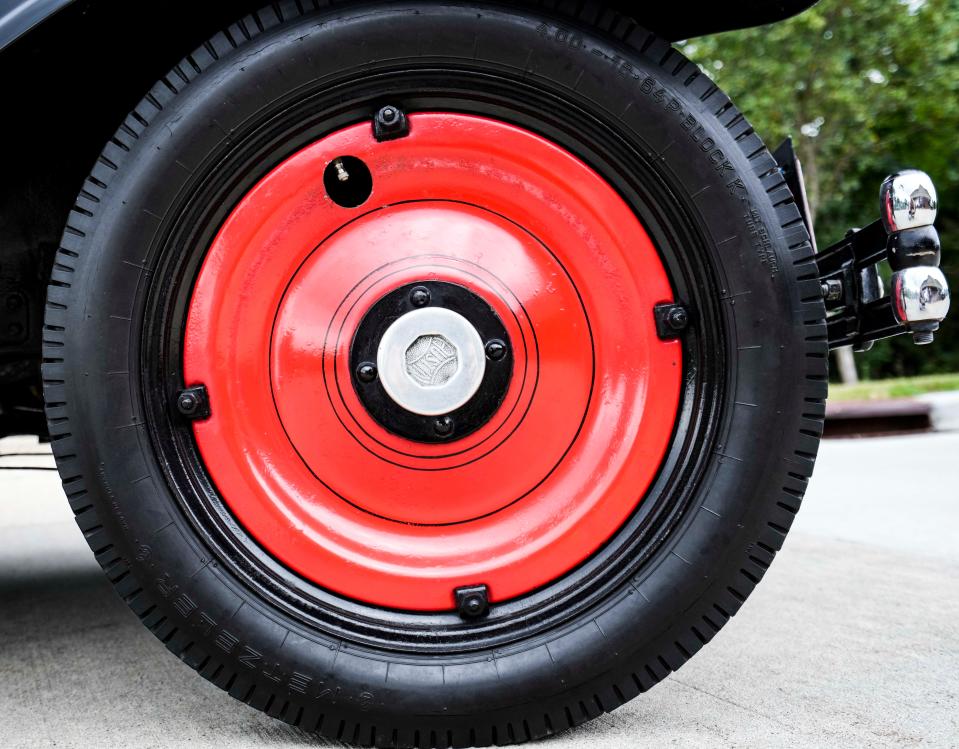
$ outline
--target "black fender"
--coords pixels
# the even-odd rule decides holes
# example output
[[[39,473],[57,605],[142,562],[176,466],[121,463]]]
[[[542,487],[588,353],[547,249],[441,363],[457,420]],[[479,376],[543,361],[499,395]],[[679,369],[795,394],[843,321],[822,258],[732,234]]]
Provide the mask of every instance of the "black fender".
[[[659,4],[649,4],[635,0],[610,0],[609,5],[614,9],[636,18],[642,25],[672,41],[728,30],[776,22],[802,12],[815,4],[819,0],[740,0],[706,3],[691,13],[687,7],[665,7]],[[76,0],[0,0],[0,51],[67,6],[75,4]]]
[[[677,41],[724,31],[763,25],[781,21],[805,11],[816,4],[819,0],[728,0],[724,2],[713,1],[690,5],[663,3],[647,3],[642,0],[613,0],[608,4],[615,9],[634,18],[642,26],[671,41]]]
[[[0,50],[4,49],[67,5],[73,0],[0,0]]]

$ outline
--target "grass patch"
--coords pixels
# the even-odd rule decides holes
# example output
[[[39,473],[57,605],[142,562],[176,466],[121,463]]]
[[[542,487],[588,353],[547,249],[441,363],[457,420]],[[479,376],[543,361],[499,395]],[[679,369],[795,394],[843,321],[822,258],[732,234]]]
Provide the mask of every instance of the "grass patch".
[[[839,401],[866,400],[879,400],[910,397],[926,393],[959,390],[959,373],[945,374],[862,382],[855,385],[830,385],[829,399]]]

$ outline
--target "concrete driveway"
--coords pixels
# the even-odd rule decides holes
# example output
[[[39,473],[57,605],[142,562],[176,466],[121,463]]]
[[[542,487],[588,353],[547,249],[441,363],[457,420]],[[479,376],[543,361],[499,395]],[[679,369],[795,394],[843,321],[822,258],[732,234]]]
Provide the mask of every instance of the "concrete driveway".
[[[825,442],[810,494],[781,556],[738,616],[682,670],[645,695],[589,725],[540,744],[551,749],[620,749],[624,747],[959,746],[959,433]],[[0,470],[0,746],[59,747],[126,746],[271,747],[330,745],[256,713],[204,681],[170,655],[132,616],[105,583],[68,511],[55,474]],[[0,465],[52,465],[48,456],[0,457]],[[40,451],[40,447],[21,440],[3,440],[0,453]]]

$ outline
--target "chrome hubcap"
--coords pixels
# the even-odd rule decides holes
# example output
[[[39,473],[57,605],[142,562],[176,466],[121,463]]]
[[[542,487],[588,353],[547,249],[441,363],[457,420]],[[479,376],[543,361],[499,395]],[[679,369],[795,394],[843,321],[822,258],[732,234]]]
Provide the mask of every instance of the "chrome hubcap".
[[[410,311],[395,321],[383,335],[377,350],[377,366],[382,386],[391,399],[407,411],[426,416],[447,414],[461,407],[475,395],[483,380],[486,364],[483,341],[474,326],[462,315],[445,308],[432,307]]]

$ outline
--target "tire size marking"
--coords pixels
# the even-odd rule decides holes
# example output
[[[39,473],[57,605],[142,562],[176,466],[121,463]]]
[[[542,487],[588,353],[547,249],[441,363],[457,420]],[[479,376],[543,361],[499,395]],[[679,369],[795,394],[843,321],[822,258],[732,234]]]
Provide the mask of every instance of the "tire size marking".
[[[547,40],[572,49],[582,49],[586,47],[582,36],[576,32],[560,27],[552,27],[544,23],[537,26],[537,32]]]
[[[155,586],[160,595],[172,605],[173,609],[187,625],[201,632],[204,637],[212,641],[214,648],[235,657],[240,665],[280,686],[285,686],[288,692],[319,702],[325,702],[332,705],[338,702],[353,702],[363,712],[369,711],[376,699],[372,692],[365,690],[354,693],[330,682],[292,669],[285,669],[277,662],[269,661],[258,651],[245,643],[237,636],[218,624],[212,616],[200,609],[199,605],[174,582],[170,574],[163,572],[155,580]],[[137,560],[147,560],[151,554],[149,547],[140,546]]]

